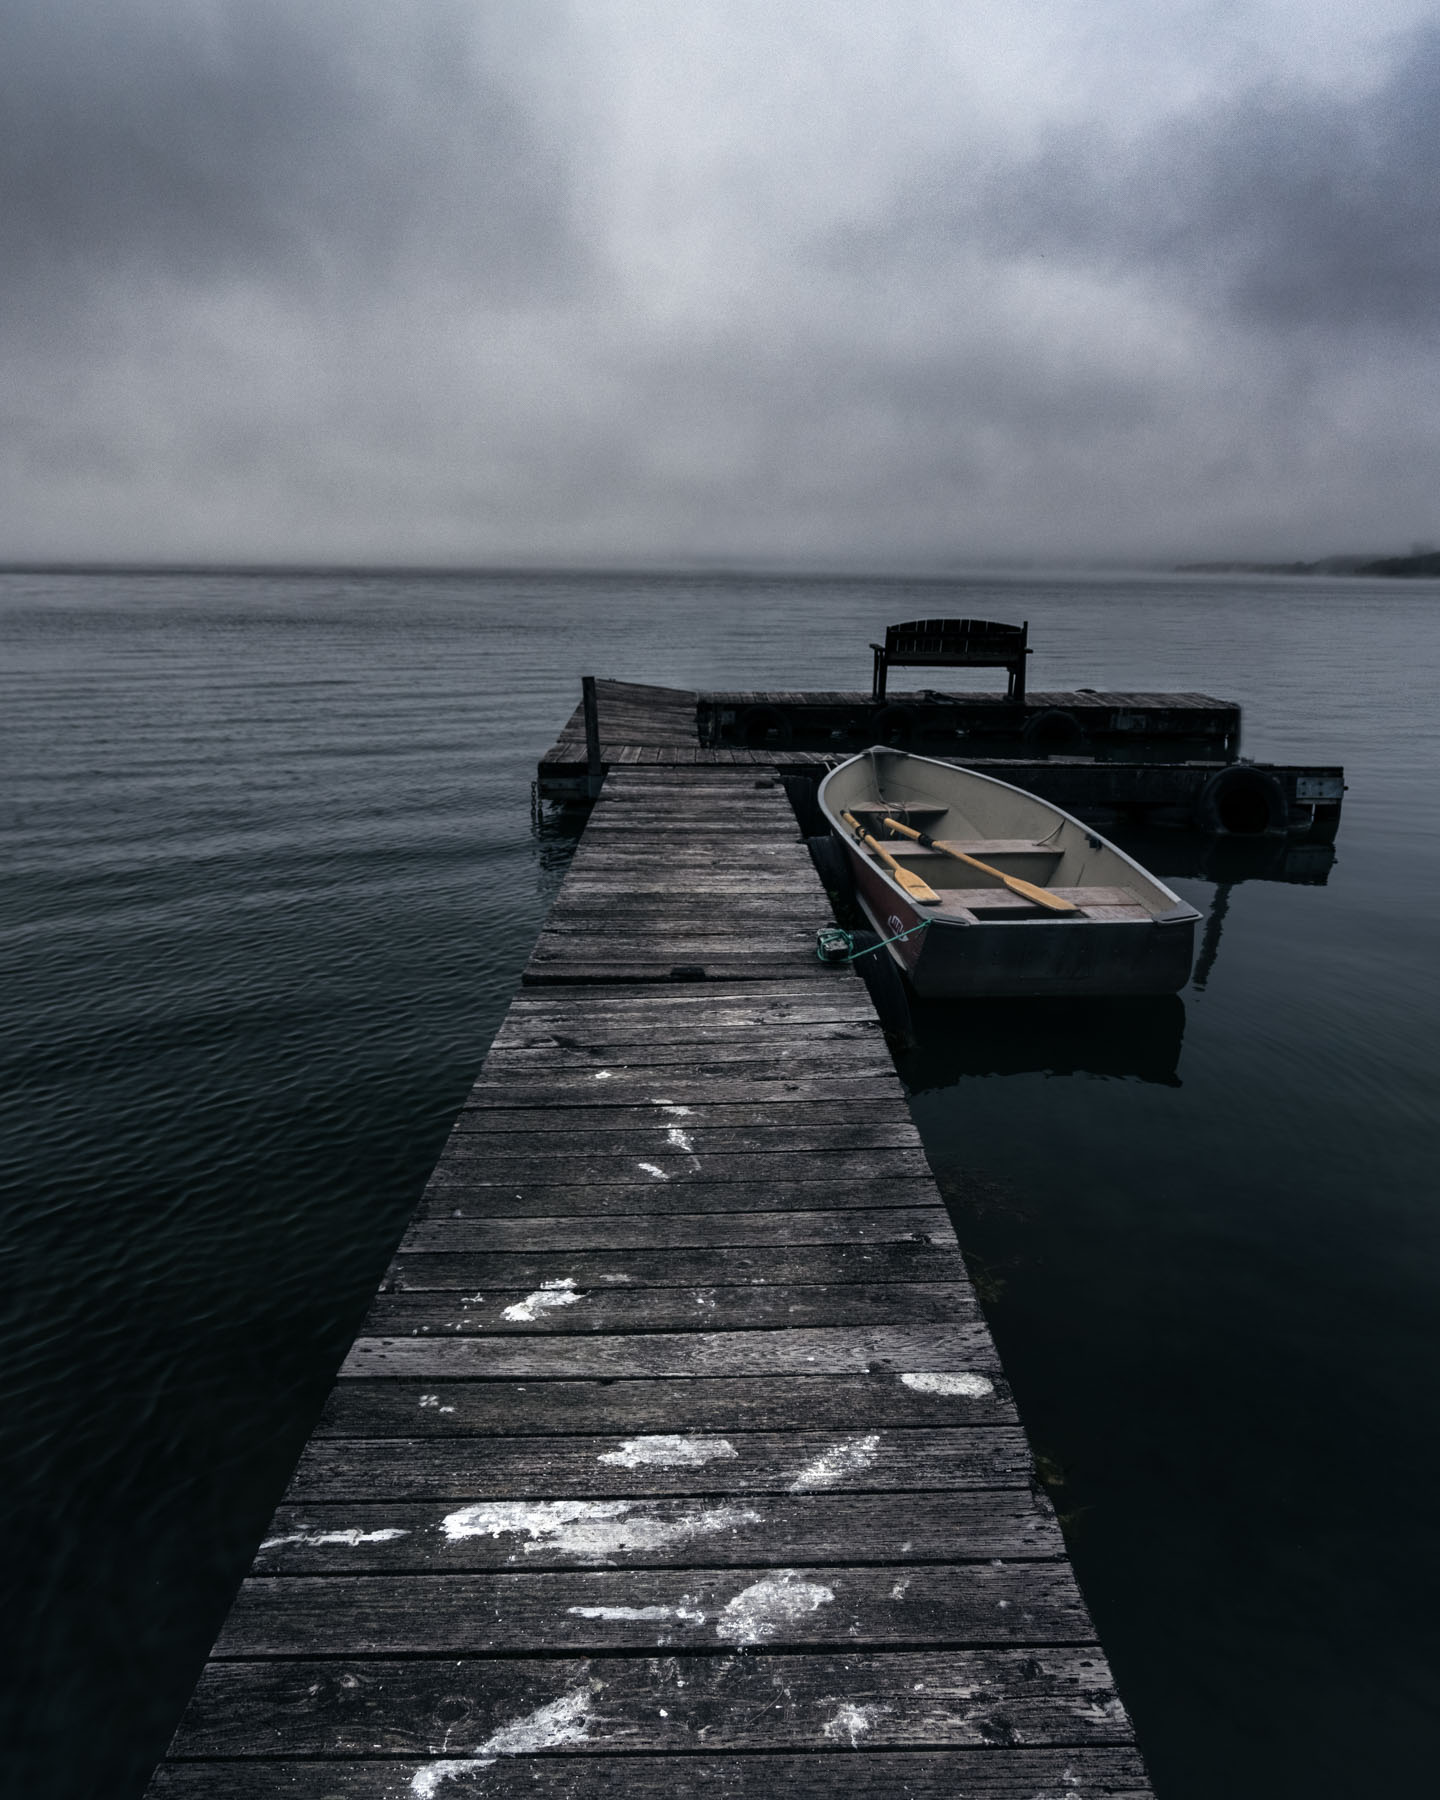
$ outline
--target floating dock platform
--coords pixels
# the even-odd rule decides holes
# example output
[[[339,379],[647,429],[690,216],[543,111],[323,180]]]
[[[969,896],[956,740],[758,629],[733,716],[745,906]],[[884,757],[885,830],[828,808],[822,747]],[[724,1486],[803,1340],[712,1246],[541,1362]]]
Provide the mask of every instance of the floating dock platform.
[[[585,708],[579,706],[537,768],[540,797],[562,801],[588,798],[609,769],[651,767],[724,769],[757,766],[816,781],[835,761],[881,741],[975,768],[1039,795],[1100,828],[1166,826],[1244,836],[1334,840],[1343,801],[1345,773],[1339,765],[1249,763],[1238,759],[1242,716],[1238,705],[1198,694],[1041,692],[1017,702],[998,694],[893,693],[882,706],[861,692],[705,692],[602,680],[594,684],[596,731],[587,739]]]
[[[601,702],[626,733],[513,1003],[149,1790],[152,1800],[639,1800],[680,1795],[828,1800],[1148,1800],[1151,1790],[868,998],[854,973],[816,962],[813,933],[830,915],[773,756],[694,741],[694,699],[638,690],[633,722],[612,691]],[[680,755],[639,767],[668,706]]]

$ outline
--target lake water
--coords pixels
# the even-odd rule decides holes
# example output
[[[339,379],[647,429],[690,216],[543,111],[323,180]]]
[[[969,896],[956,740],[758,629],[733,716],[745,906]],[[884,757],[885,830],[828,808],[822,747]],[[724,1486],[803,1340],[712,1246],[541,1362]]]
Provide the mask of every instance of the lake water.
[[[1440,724],[1427,676],[1440,662],[1440,590],[1431,584],[1134,577],[982,577],[949,583],[699,578],[16,574],[0,576],[0,691],[7,874],[0,903],[5,1101],[3,1253],[5,1639],[0,1794],[118,1800],[140,1793],[516,983],[571,848],[567,830],[531,814],[531,776],[588,672],[688,686],[865,686],[869,640],[889,621],[950,614],[1031,621],[1032,686],[1203,690],[1244,703],[1250,756],[1345,763],[1350,784],[1335,864],[1324,884],[1175,876],[1171,884],[1224,924],[1205,982],[1169,1007],[932,1008],[902,1072],[1163,1800],[1331,1800],[1430,1791],[1440,1672],[1433,1627],[1440,1558],[1430,1507],[1440,1464],[1440,967],[1426,920],[1440,883]]]

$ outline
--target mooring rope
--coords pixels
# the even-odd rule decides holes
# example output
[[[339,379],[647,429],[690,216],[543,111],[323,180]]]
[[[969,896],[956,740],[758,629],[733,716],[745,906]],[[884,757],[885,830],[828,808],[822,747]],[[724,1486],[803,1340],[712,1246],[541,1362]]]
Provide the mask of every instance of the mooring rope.
[[[851,962],[926,929],[933,921],[927,917],[908,929],[858,951],[854,949],[854,934],[838,926],[822,928],[817,932],[816,958],[826,964]],[[838,940],[843,940],[845,954],[840,954]]]

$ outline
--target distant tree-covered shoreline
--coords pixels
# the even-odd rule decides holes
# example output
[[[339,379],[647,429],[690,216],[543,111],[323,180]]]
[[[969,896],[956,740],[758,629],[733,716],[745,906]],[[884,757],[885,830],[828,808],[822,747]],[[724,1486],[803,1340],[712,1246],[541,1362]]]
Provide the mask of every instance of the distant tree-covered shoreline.
[[[1181,564],[1182,572],[1207,573],[1246,573],[1393,577],[1404,578],[1440,578],[1440,550],[1427,549],[1406,555],[1379,558],[1355,556],[1336,556],[1309,562],[1247,562],[1233,561]]]

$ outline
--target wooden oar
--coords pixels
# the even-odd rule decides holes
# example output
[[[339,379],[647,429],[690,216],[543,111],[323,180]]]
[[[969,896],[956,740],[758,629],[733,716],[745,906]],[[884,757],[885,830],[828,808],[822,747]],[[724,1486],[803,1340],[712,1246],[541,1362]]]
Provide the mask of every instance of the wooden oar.
[[[1080,910],[1075,903],[1050,892],[1044,888],[1008,874],[981,860],[934,839],[927,834],[886,816],[883,821],[886,827],[916,841],[924,847],[938,851],[998,879],[1009,890],[1033,902],[1058,912],[1075,912]]]
[[[847,811],[841,814],[843,822],[853,829],[858,839],[866,845],[888,869],[895,879],[910,898],[920,903],[940,904],[940,896],[916,874],[906,869],[875,839],[865,831],[853,814]]]

